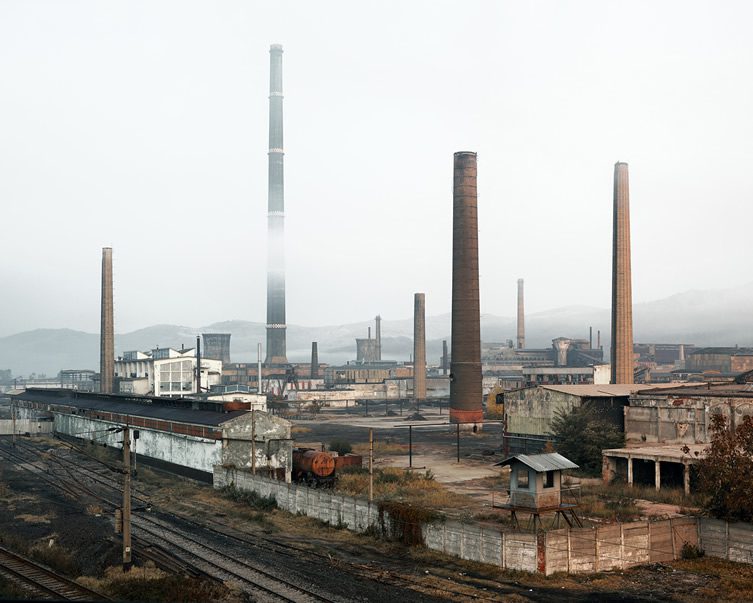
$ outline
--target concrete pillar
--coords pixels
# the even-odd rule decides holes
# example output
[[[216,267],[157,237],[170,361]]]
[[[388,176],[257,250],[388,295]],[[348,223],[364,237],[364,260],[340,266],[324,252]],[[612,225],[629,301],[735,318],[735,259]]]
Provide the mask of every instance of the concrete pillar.
[[[632,313],[631,256],[628,166],[625,162],[617,162],[614,169],[613,228],[612,308],[611,367],[611,383],[616,384],[632,384],[634,380]]]
[[[633,483],[633,459],[630,457],[628,457],[627,462],[627,482],[629,487],[632,487]]]
[[[655,457],[655,488],[658,492],[661,488],[661,462]]]
[[[414,377],[413,382],[414,388],[414,399],[418,401],[426,400],[426,360],[425,337],[425,293],[415,293],[414,298]]]
[[[685,462],[683,468],[683,477],[684,491],[685,495],[690,495],[690,467],[689,463]]]

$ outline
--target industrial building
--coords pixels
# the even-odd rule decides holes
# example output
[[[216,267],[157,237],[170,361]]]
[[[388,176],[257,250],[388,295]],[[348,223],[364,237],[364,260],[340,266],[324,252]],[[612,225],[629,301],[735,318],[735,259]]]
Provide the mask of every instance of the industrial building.
[[[163,348],[159,347],[147,352],[131,351],[126,352],[115,361],[115,375],[121,393],[140,395],[183,396],[200,393],[197,378],[197,370],[198,359],[194,348],[177,350],[171,347]],[[221,385],[222,361],[201,358],[200,391],[208,391],[213,385]]]
[[[250,469],[289,480],[292,463],[291,423],[267,413],[238,409],[236,403],[78,392],[70,390],[38,390],[30,389],[13,396],[20,418],[37,420],[46,417],[53,417],[55,434],[93,441],[108,446],[121,447],[122,434],[109,429],[126,424],[132,427],[133,440],[131,446],[139,459],[149,464],[178,471],[198,479],[210,479],[215,464]]]
[[[693,373],[716,372],[734,375],[748,371],[753,370],[753,348],[725,347],[707,347],[694,350],[686,356],[685,369]]]

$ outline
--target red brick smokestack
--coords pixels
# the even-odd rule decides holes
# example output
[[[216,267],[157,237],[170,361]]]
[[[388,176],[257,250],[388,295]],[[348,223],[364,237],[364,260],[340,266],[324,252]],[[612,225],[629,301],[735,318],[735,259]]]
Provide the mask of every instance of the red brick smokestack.
[[[107,247],[102,249],[101,288],[101,320],[100,343],[100,393],[113,393],[114,367],[114,330],[112,248]]]
[[[450,421],[454,423],[483,422],[482,399],[482,381],[480,351],[480,322],[478,260],[477,177],[477,155],[472,152],[459,152],[454,155],[453,211],[453,256],[450,403]]]
[[[616,384],[632,384],[634,380],[632,313],[631,264],[628,163],[617,162],[614,169],[613,248],[611,350],[611,383]]]

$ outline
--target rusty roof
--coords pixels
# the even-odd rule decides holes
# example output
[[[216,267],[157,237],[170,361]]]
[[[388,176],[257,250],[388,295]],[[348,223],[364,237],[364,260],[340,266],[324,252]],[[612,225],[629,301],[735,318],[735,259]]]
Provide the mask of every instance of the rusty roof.
[[[495,466],[504,466],[509,465],[514,461],[520,462],[540,473],[555,470],[576,469],[580,467],[559,453],[545,453],[541,454],[531,455],[522,454],[510,457],[500,462],[495,464]]]

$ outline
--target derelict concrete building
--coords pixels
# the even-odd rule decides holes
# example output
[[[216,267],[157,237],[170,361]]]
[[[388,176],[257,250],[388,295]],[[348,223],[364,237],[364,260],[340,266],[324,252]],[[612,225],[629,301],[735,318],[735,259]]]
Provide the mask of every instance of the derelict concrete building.
[[[612,292],[611,345],[611,379],[613,384],[633,384],[634,378],[632,311],[631,260],[628,163],[617,162],[614,169],[613,247]]]
[[[479,289],[477,194],[477,157],[475,152],[456,152],[454,157],[453,200],[453,249],[450,401],[450,421],[456,423],[479,423],[483,421]]]
[[[268,181],[268,262],[267,285],[267,352],[265,364],[287,364],[286,349],[285,276],[284,245],[284,175],[283,124],[282,45],[275,44],[270,47],[269,141],[268,162],[269,166]]]
[[[231,362],[230,357],[230,344],[231,334],[208,333],[202,334],[204,347],[203,354],[204,358],[221,361],[224,364],[228,364]]]

